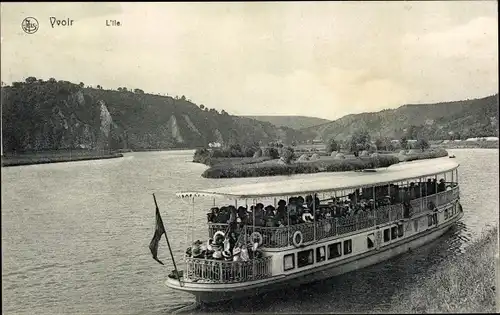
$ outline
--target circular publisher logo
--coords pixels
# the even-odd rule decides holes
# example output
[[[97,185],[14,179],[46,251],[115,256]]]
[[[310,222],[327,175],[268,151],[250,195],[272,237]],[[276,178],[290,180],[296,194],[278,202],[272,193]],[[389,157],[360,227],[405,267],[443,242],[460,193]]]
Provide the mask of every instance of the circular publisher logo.
[[[37,20],[33,17],[27,17],[22,21],[22,25],[21,25],[24,32],[28,34],[32,34],[36,33],[39,27],[39,24]]]

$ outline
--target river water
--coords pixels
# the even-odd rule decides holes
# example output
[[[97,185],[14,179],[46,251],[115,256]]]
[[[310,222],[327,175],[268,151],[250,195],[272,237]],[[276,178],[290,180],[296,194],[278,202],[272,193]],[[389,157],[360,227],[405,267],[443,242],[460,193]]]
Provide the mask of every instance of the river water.
[[[148,246],[154,231],[154,205],[151,193],[155,192],[177,261],[181,261],[185,246],[188,217],[193,207],[174,197],[175,191],[245,183],[278,180],[282,177],[226,179],[204,179],[199,175],[207,167],[189,162],[193,151],[126,153],[125,158],[2,168],[2,314],[167,314],[194,301],[190,295],[172,290],[164,286],[164,281],[172,266],[164,239],[160,242],[159,257],[167,264],[163,266],[152,260]],[[499,151],[494,149],[457,149],[449,151],[461,165],[460,170],[461,200],[465,214],[462,220],[442,238],[409,254],[405,254],[387,262],[329,280],[258,297],[230,302],[203,310],[207,312],[287,312],[390,312],[391,298],[395,292],[406,290],[409,284],[423,279],[434,270],[437,263],[453,255],[460,255],[480,233],[498,224],[499,204]],[[195,238],[206,239],[206,207],[195,207]]]

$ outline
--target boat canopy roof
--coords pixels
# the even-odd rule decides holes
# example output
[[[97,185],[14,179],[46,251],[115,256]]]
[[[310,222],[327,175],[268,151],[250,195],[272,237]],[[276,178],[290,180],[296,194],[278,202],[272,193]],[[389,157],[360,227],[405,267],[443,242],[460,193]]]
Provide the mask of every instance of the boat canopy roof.
[[[369,172],[365,171],[331,172],[319,173],[303,176],[297,178],[292,177],[279,181],[267,182],[230,186],[218,188],[213,188],[196,191],[179,192],[175,195],[182,198],[189,197],[211,196],[230,197],[236,199],[242,199],[285,196],[293,196],[307,194],[338,191],[352,189],[385,185],[406,180],[427,177],[451,171],[458,168],[459,164],[454,161],[447,158],[437,158],[397,164],[384,168],[378,168]]]

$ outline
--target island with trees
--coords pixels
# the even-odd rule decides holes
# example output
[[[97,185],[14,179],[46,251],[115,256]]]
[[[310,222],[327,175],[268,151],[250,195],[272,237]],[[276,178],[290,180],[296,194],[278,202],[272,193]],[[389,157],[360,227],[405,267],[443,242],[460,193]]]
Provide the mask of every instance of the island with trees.
[[[299,145],[295,143],[287,146],[280,143],[268,143],[265,147],[255,143],[244,145],[231,145],[218,148],[205,148],[196,150],[193,157],[193,162],[202,163],[210,166],[202,173],[202,177],[213,178],[253,177],[327,172],[350,171],[389,166],[398,163],[421,159],[444,157],[448,155],[447,151],[441,148],[431,149],[429,142],[425,139],[420,139],[415,142],[408,142],[407,138],[403,137],[397,141],[391,141],[387,139],[377,139],[372,141],[368,132],[362,130],[354,133],[348,141],[336,141],[333,137],[320,149],[310,145]]]

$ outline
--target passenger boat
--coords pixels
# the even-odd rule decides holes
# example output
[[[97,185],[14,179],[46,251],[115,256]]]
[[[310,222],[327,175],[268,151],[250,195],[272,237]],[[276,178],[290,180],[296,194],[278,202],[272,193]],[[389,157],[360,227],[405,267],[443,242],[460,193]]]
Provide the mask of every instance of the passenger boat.
[[[185,269],[169,275],[166,281],[168,287],[193,294],[198,302],[209,303],[262,293],[288,286],[297,285],[335,276],[381,262],[437,239],[464,215],[459,201],[458,164],[446,157],[398,164],[385,168],[378,168],[360,172],[322,173],[270,182],[176,193],[179,198],[187,198],[194,203],[195,198],[211,198],[215,206],[218,200],[233,200],[235,209],[243,205],[247,210],[249,205],[270,204],[281,209],[280,226],[262,226],[261,206],[255,207],[246,222],[232,224],[208,222],[208,241],[197,241],[186,251]],[[289,203],[289,197],[306,196],[318,196],[301,208],[297,208],[297,199],[292,199],[295,204]],[[286,201],[286,219],[283,219],[283,201],[278,205],[280,199]],[[235,240],[229,246],[227,240],[230,233]],[[216,252],[225,250],[226,259]],[[297,210],[304,213],[297,219]],[[351,210],[345,214],[346,207]]]

